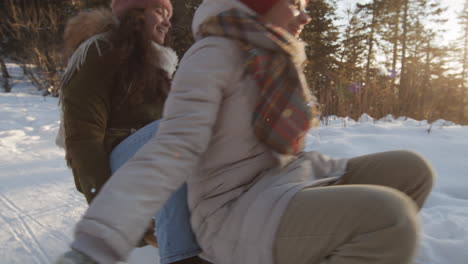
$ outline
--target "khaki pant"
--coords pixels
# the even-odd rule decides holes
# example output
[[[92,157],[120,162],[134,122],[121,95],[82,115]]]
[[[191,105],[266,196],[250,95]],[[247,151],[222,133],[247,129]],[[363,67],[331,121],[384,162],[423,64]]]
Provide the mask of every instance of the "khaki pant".
[[[433,171],[427,162],[420,156],[412,152],[404,151],[392,151],[353,158],[349,161],[346,173],[337,185],[306,189],[295,196],[288,207],[281,221],[274,247],[274,256],[276,264],[390,264],[409,264],[413,259],[417,245],[418,235],[418,222],[417,209],[421,208],[432,187],[433,181]]]

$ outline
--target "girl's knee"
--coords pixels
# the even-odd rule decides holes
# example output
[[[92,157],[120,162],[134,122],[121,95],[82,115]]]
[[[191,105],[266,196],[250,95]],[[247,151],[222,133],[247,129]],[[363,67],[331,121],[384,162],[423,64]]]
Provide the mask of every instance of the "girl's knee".
[[[404,229],[417,229],[418,225],[418,210],[413,200],[403,193],[395,189],[381,186],[376,186],[372,189],[373,193],[369,198],[369,200],[375,210],[376,221],[381,221],[381,226],[393,226]]]
[[[418,152],[404,150],[404,151],[397,151],[398,159],[398,164],[400,168],[408,172],[410,177],[418,181],[421,185],[425,186],[428,190],[432,189],[434,182],[435,174],[433,169],[431,165],[428,160],[424,158],[421,154],[417,153]]]
[[[368,212],[362,212],[360,234],[375,234],[375,239],[377,239],[380,246],[385,247],[396,254],[410,256],[416,248],[419,235],[419,222],[417,206],[413,200],[403,193],[392,188],[381,186],[374,186],[366,190],[367,201],[364,207],[374,211]]]
[[[411,256],[416,249],[419,237],[420,225],[419,223],[418,208],[415,202],[409,197],[400,191],[391,190],[391,192],[385,194],[385,198],[386,202],[383,203],[384,210],[388,210],[387,215],[390,219],[390,224],[394,225],[390,229],[391,236],[397,239],[399,241],[394,244],[396,248],[402,255]]]
[[[407,195],[393,189],[387,190],[381,192],[379,200],[386,222],[382,222],[381,224],[383,228],[380,230],[382,233],[381,239],[386,241],[386,246],[391,255],[397,256],[405,261],[400,263],[409,263],[414,256],[418,244],[420,227],[417,207],[414,201],[410,199]]]

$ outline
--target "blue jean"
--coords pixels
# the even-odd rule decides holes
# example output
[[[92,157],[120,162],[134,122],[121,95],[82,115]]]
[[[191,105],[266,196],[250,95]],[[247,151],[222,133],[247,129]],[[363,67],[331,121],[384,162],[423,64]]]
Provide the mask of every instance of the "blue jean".
[[[159,213],[155,216],[156,227],[155,234],[158,241],[160,260],[160,264],[166,264],[178,261],[195,256],[202,252],[194,236],[190,223],[190,214],[187,203],[187,186],[185,184],[172,194]],[[115,147],[110,156],[110,165],[112,174],[127,161],[147,142],[156,134],[159,125],[159,121],[155,121],[145,126],[128,137]]]

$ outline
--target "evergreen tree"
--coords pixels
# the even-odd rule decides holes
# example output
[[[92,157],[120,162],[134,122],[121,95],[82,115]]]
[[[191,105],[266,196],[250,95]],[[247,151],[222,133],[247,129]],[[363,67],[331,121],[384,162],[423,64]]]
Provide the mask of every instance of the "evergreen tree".
[[[321,112],[325,115],[331,114],[336,106],[336,99],[335,94],[332,90],[331,82],[334,76],[332,76],[338,66],[337,53],[339,47],[338,40],[339,33],[338,29],[333,22],[336,18],[336,14],[335,1],[331,0],[312,0],[309,2],[311,22],[305,26],[302,36],[303,40],[307,43],[306,50],[309,62],[306,68],[306,75],[311,86],[312,91],[317,95],[319,101],[323,107]]]
[[[347,25],[344,30],[341,38],[340,59],[338,74],[339,77],[336,84],[337,86],[337,94],[340,107],[334,114],[341,114],[356,117],[362,112],[353,105],[359,105],[360,97],[359,92],[360,84],[364,82],[364,67],[366,44],[365,42],[367,38],[366,27],[362,20],[358,18],[358,13],[354,10],[346,10],[349,17]]]
[[[445,10],[441,6],[440,2],[436,0],[403,0],[402,36],[401,39],[402,46],[401,51],[401,73],[399,89],[399,98],[400,102],[399,114],[408,114],[415,115],[424,113],[425,111],[421,109],[416,110],[415,107],[418,105],[413,102],[422,102],[419,98],[421,93],[421,88],[425,78],[421,78],[421,69],[428,71],[427,67],[431,67],[431,65],[422,66],[425,59],[427,63],[428,54],[426,53],[431,51],[431,44],[436,37],[441,32],[435,32],[427,26],[429,23],[440,24],[446,22],[440,18]]]
[[[356,16],[358,15],[350,10],[347,13],[351,15],[347,25],[344,31],[343,36],[341,43],[341,51],[340,70],[343,77],[348,81],[364,81],[363,77],[361,73],[364,60],[362,55],[365,54],[365,40],[367,36],[365,32],[364,33],[365,25],[359,21],[361,20]]]
[[[392,93],[397,93],[396,88],[398,73],[398,64],[400,61],[400,57],[399,53],[401,40],[400,37],[402,31],[400,26],[403,8],[403,0],[394,0],[392,1],[386,1],[385,6],[384,13],[385,19],[381,25],[381,33],[380,31],[381,39],[385,42],[382,45],[383,51],[387,60],[385,64],[386,68],[388,68],[389,72]]]
[[[374,80],[371,80],[371,74],[376,73],[375,68],[372,64],[375,60],[376,49],[375,47],[379,45],[377,36],[380,32],[382,23],[384,18],[383,14],[385,13],[384,11],[386,0],[374,0],[367,4],[357,4],[357,11],[361,14],[361,18],[365,21],[367,29],[368,29],[367,36],[367,42],[366,44],[367,48],[365,72],[365,78],[363,91],[361,93],[361,103],[360,101],[361,112],[363,112],[367,109],[372,105],[371,101],[375,99],[375,95],[378,91],[375,91],[376,87],[374,84]]]
[[[367,40],[367,52],[365,76],[366,82],[369,82],[371,68],[375,55],[375,47],[377,39],[377,35],[379,32],[381,27],[385,4],[386,2],[383,0],[374,0],[370,3],[366,4],[357,4],[357,9],[359,13],[364,13],[364,17],[363,15],[362,18],[367,19],[366,24],[367,29],[368,27]]]

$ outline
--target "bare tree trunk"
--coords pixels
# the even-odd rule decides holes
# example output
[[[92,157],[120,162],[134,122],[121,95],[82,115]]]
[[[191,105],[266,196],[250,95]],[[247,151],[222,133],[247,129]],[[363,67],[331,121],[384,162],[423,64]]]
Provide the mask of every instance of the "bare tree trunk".
[[[399,94],[400,104],[400,111],[402,112],[406,111],[405,110],[401,108],[405,107],[403,101],[406,97],[408,87],[405,86],[407,86],[406,65],[406,54],[407,44],[408,22],[408,18],[409,0],[405,0],[404,3],[403,25],[402,47],[401,67],[400,88]]]
[[[419,109],[415,110],[420,114],[419,118],[423,119],[426,118],[427,120],[426,114],[427,112],[426,99],[428,95],[429,91],[428,91],[430,79],[431,63],[431,41],[432,40],[428,39],[426,45],[426,60],[423,78],[422,83],[422,91],[420,96],[420,100]]]
[[[374,39],[377,15],[377,7],[375,1],[372,5],[372,18],[371,25],[368,42],[368,48],[366,68],[365,77],[365,86],[366,86],[363,90],[362,94],[361,109],[361,113],[363,113],[369,109],[369,89],[371,89],[370,80],[370,71],[373,55],[373,53]]]
[[[2,74],[3,83],[4,91],[7,92],[11,92],[11,87],[9,81],[10,76],[8,72],[8,70],[4,61],[2,57],[0,57],[0,62]]]
[[[465,115],[467,110],[467,106],[466,106],[468,98],[468,88],[466,85],[467,74],[467,70],[468,64],[467,66],[468,52],[468,3],[465,3],[464,8],[464,12],[463,21],[465,22],[464,29],[464,44],[463,53],[462,74],[462,80],[461,78],[462,85],[461,89],[462,89],[462,100],[460,108],[460,118],[461,122],[465,122]],[[468,123],[468,119],[466,122]]]
[[[395,90],[396,78],[397,74],[396,68],[398,57],[398,51],[399,37],[399,33],[400,15],[401,7],[396,11],[395,16],[393,23],[394,23],[393,38],[393,50],[392,69],[392,74],[394,78],[392,82],[392,92],[396,91]]]
[[[376,17],[376,8],[374,3],[372,14],[371,30],[369,34],[368,45],[367,61],[366,66],[366,78],[365,76],[366,82],[369,82],[370,76],[370,70],[373,52],[374,38],[375,29]]]

